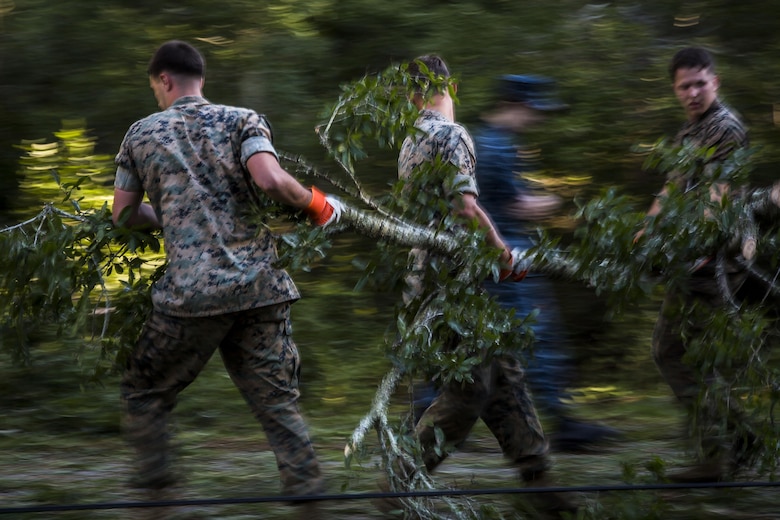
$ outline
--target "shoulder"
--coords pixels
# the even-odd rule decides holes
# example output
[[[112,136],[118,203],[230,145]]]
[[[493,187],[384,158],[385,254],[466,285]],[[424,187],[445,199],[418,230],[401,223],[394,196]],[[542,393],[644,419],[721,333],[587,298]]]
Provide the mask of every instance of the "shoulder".
[[[254,110],[247,108],[228,105],[208,103],[200,107],[200,109],[203,113],[208,114],[227,120],[243,121],[258,117],[258,115]]]
[[[437,136],[442,139],[459,139],[465,135],[470,139],[468,132],[464,126],[459,123],[447,120],[443,118],[433,119],[423,120],[422,124],[422,128],[427,127],[428,132],[433,135]]]
[[[695,122],[687,122],[679,131],[675,139],[676,145],[687,142],[697,146],[707,148],[715,147],[719,149],[723,148],[729,150],[741,147],[745,147],[749,144],[747,128],[739,117],[731,109],[720,104],[710,111],[701,119]]]
[[[705,131],[709,141],[713,144],[717,144],[723,142],[732,142],[739,145],[747,145],[747,129],[741,118],[730,108],[721,104],[710,116],[706,122]]]
[[[250,108],[225,105],[209,105],[211,111],[220,113],[223,120],[230,123],[245,134],[244,138],[258,135],[262,135],[272,140],[273,136],[272,127],[267,117]]]
[[[472,137],[463,125],[455,122],[447,121],[438,121],[435,125],[430,128],[429,135],[432,140],[443,150],[451,150],[464,149],[469,153],[474,154],[474,142]]]
[[[170,110],[164,110],[149,115],[132,123],[126,133],[124,142],[137,140],[149,136],[160,133],[164,133],[169,131],[171,117]]]

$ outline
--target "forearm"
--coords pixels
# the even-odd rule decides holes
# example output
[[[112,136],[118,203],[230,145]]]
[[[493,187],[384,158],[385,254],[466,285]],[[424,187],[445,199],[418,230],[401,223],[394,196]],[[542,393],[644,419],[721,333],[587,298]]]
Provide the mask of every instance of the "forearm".
[[[265,193],[273,200],[298,209],[306,209],[312,199],[311,191],[303,186],[294,178],[285,172],[277,177],[273,183],[262,188]]]
[[[112,210],[112,222],[117,225],[121,222],[124,226],[136,228],[145,228],[160,229],[162,226],[154,210],[150,204],[142,202],[143,196],[143,192],[133,192],[115,189]]]
[[[138,207],[129,209],[129,217],[123,222],[124,226],[132,228],[145,228],[160,229],[161,225],[151,205],[147,203],[141,203]],[[121,212],[113,217],[114,223],[118,223],[120,220]]]
[[[660,212],[662,208],[662,205],[657,195],[653,201],[646,214],[647,217],[652,217],[657,216]]]
[[[482,208],[478,208],[476,217],[480,228],[486,232],[486,242],[491,245],[499,249],[506,249],[507,245],[498,232],[496,227],[489,216]]]
[[[161,229],[162,226],[154,210],[150,204],[146,203],[143,203],[139,205],[134,221],[130,223],[131,226],[144,227],[150,227],[156,229]]]
[[[272,154],[264,153],[259,153],[252,156],[247,163],[248,168],[255,184],[273,200],[298,209],[306,209],[312,200],[312,195],[310,190],[306,188],[280,166]]]
[[[485,232],[486,242],[491,245],[499,249],[506,249],[506,244],[498,232],[496,227],[488,213],[479,205],[476,198],[472,195],[467,194],[462,196],[460,201],[456,202],[455,209],[456,214],[461,218],[465,220],[476,220],[479,228]]]

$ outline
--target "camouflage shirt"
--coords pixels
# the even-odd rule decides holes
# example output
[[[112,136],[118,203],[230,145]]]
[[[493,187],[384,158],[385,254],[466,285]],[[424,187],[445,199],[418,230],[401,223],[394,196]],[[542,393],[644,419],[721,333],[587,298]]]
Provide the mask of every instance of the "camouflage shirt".
[[[409,179],[421,165],[438,161],[454,165],[456,171],[452,186],[460,193],[468,193],[478,196],[478,191],[475,174],[476,161],[475,148],[472,138],[463,126],[451,121],[438,112],[430,110],[422,110],[414,126],[421,131],[407,137],[403,142],[398,161],[398,174],[400,179]],[[407,303],[413,298],[421,294],[423,272],[428,262],[428,252],[416,248],[411,251],[413,271],[406,279],[407,288],[404,292],[404,299]],[[447,196],[451,195],[449,187],[442,185],[433,188]]]
[[[475,174],[476,159],[474,143],[470,135],[462,125],[451,121],[438,112],[430,110],[422,110],[414,125],[422,132],[409,136],[403,142],[398,162],[398,172],[400,178],[409,178],[414,170],[424,163],[430,163],[439,158],[444,162],[453,164],[459,170],[454,180],[454,184],[460,193],[470,193],[477,196],[478,192]]]
[[[715,148],[713,155],[709,158],[703,173],[708,174],[711,167],[724,160],[736,150],[748,146],[747,130],[738,117],[724,105],[716,101],[698,120],[686,122],[674,137],[674,146],[680,146],[685,144],[700,148]],[[675,180],[675,172],[674,171],[669,180]],[[692,179],[689,184],[696,183]]]
[[[167,266],[164,276],[152,287],[154,309],[169,315],[191,317],[218,315],[295,300],[300,294],[286,271],[272,267],[277,257],[274,238],[268,231],[247,219],[248,210],[253,206],[251,177],[245,165],[253,153],[268,152],[275,154],[270,127],[265,118],[252,110],[213,104],[201,97],[187,96],[179,99],[167,110],[153,114],[133,124],[128,131],[115,160],[117,167],[115,187],[127,191],[146,192],[162,226]]]

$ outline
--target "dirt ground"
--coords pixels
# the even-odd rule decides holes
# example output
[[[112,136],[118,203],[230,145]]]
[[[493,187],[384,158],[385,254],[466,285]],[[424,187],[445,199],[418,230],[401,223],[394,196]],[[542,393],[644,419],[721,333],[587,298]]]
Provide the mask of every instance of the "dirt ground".
[[[275,463],[261,433],[254,435],[226,435],[197,429],[178,432],[176,439],[179,454],[175,466],[187,478],[174,492],[165,496],[143,496],[127,487],[130,454],[118,434],[73,433],[52,435],[14,430],[0,430],[0,519],[121,519],[130,518],[223,519],[292,518],[297,509],[272,500],[280,493]],[[573,488],[582,510],[578,519],[710,519],[715,520],[780,519],[780,491],[775,487],[728,487],[704,489],[656,489],[577,492],[579,486],[659,485],[658,473],[688,462],[679,413],[669,397],[616,397],[581,407],[622,432],[622,439],[587,453],[554,453],[554,472],[557,485]],[[505,464],[497,445],[485,427],[479,424],[468,441],[439,468],[434,476],[440,488],[488,490],[489,494],[469,496],[477,504],[488,505],[505,518],[535,518],[533,512],[524,508],[522,494],[497,494],[492,491],[499,488],[515,489],[520,485],[513,469]],[[370,501],[360,495],[377,492],[378,458],[370,456],[347,469],[341,454],[350,431],[338,432],[319,429],[315,420],[311,427],[328,482],[328,500],[323,502],[324,518],[367,519],[380,517]],[[10,512],[11,508],[46,507],[66,505],[97,506],[77,511]],[[181,500],[175,508],[139,507],[141,500]],[[756,481],[766,481],[768,477],[747,471],[737,477],[741,485]],[[345,493],[351,499],[331,499]],[[268,502],[259,502],[257,497],[267,497]]]

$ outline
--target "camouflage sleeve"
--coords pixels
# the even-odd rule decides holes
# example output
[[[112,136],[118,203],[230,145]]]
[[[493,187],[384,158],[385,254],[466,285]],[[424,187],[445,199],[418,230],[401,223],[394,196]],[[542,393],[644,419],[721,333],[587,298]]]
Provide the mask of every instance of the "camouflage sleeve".
[[[114,186],[117,189],[130,192],[143,192],[144,189],[138,176],[123,167],[119,166],[116,171]]]
[[[712,177],[719,166],[723,162],[736,151],[740,149],[748,146],[748,137],[745,127],[737,120],[733,118],[729,118],[724,120],[721,124],[709,128],[704,140],[704,146],[710,148],[715,148],[714,152],[704,167],[704,172],[705,176]]]
[[[265,117],[254,112],[251,112],[241,130],[240,140],[241,146],[241,164],[246,168],[247,161],[253,155],[257,153],[266,152],[272,153],[278,159],[278,155],[272,143],[273,136],[270,124]]]
[[[712,154],[706,160],[703,171],[705,176],[711,176],[716,169],[736,151],[749,146],[747,130],[739,118],[725,108],[721,109],[706,120],[701,122],[694,126],[684,127],[674,139],[675,146],[687,142],[695,143],[698,148],[712,150]],[[681,172],[673,171],[668,174],[667,179],[680,185],[683,181]]]
[[[450,160],[458,169],[453,182],[453,190],[462,194],[471,194],[477,196],[479,195],[476,179],[475,171],[476,167],[476,157],[473,142],[464,129],[463,134],[457,139]]]
[[[125,136],[120,146],[120,149],[115,158],[115,163],[117,167],[114,183],[114,187],[123,191],[136,192],[144,191],[143,185],[137,172],[135,166],[130,150],[130,137],[134,127],[130,128]]]
[[[714,162],[723,161],[735,151],[748,145],[748,141],[746,132],[742,125],[732,124],[712,128],[706,137],[704,147],[715,147],[715,152],[710,159],[710,162]]]

